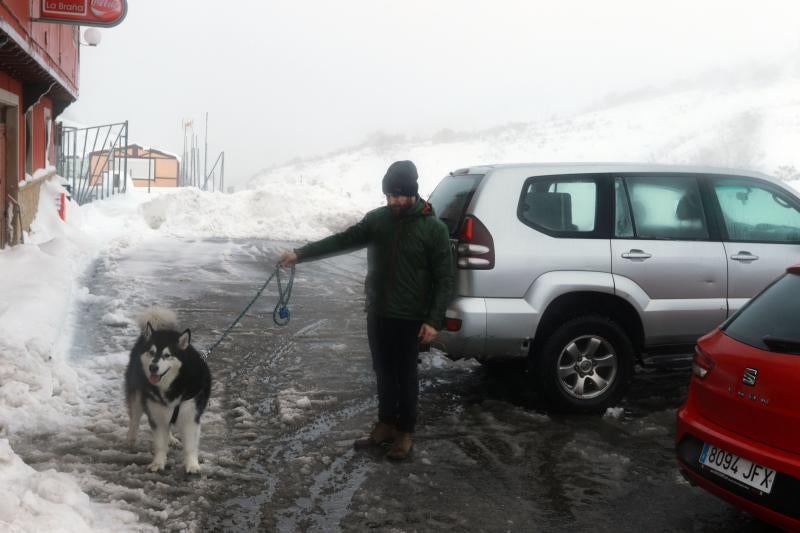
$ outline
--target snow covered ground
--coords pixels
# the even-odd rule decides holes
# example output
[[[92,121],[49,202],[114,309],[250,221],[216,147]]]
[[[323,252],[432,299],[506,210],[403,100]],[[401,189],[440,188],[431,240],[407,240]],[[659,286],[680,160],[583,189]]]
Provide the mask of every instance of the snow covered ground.
[[[396,143],[387,138],[382,143],[274,168],[250,180],[251,189],[228,195],[188,189],[153,192],[136,191],[87,206],[69,205],[67,223],[60,221],[53,206],[61,187],[50,183],[43,188],[38,218],[25,244],[0,251],[0,450],[0,529],[7,531],[142,531],[137,516],[119,506],[94,502],[81,487],[92,486],[85,474],[34,470],[22,462],[9,443],[9,436],[68,430],[87,423],[80,415],[92,400],[81,393],[93,380],[91,372],[65,357],[74,335],[73,304],[91,297],[78,281],[92,259],[152,238],[260,237],[273,240],[299,241],[320,238],[359,219],[367,210],[381,204],[380,179],[387,165],[395,159],[413,159],[421,170],[420,193],[426,196],[447,171],[473,164],[524,161],[635,161],[743,166],[800,180],[800,80],[788,77],[771,84],[729,88],[715,92],[688,90],[645,100],[636,100],[573,117],[504,127],[474,135],[443,131],[432,140]],[[310,400],[294,390],[285,403],[301,410]],[[106,319],[124,322],[131,317],[110,316]],[[298,415],[287,407],[285,417]]]

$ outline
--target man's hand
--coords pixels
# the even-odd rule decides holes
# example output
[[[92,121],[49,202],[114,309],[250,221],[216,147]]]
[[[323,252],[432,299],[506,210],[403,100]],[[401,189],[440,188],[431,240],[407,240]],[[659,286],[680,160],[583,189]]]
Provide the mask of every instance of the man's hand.
[[[438,331],[427,323],[423,323],[420,329],[418,334],[418,338],[421,344],[430,344],[434,340],[438,333]]]
[[[283,252],[279,260],[279,264],[285,268],[293,266],[297,263],[298,259],[297,255],[292,249],[287,251]]]

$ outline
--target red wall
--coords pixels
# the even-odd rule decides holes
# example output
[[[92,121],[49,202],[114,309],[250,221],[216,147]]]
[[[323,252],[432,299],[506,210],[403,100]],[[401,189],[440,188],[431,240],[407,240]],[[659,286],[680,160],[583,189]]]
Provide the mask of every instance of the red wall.
[[[31,173],[46,166],[45,152],[46,148],[46,135],[45,114],[46,109],[50,110],[51,136],[55,136],[55,129],[52,100],[48,97],[43,97],[31,109],[33,126],[31,138],[32,162]],[[20,182],[25,179],[26,165],[26,148],[25,144],[26,136],[26,122],[23,109],[19,108],[17,129],[19,133],[18,152],[18,174],[17,178]],[[20,104],[22,103],[22,91],[21,84],[0,70],[0,87],[19,96]],[[50,148],[50,164],[55,166],[55,139],[51,137]]]
[[[78,48],[78,26],[61,24],[32,22],[30,14],[31,6],[39,0],[4,0],[0,5],[0,18],[10,25],[21,36],[28,41],[38,58],[58,74],[67,85],[69,90],[77,95],[79,54]]]
[[[0,71],[0,88],[1,88],[19,95],[21,99],[22,87],[21,83],[16,80],[1,70]]]
[[[30,14],[31,5],[39,0],[4,0],[0,5],[0,18],[26,41],[38,61],[47,65],[51,71],[66,84],[65,88],[77,96],[79,55],[78,46],[78,26],[60,24],[32,22]],[[32,108],[31,164],[30,173],[46,166],[46,140],[45,109],[50,109],[51,135],[55,135],[55,129],[52,98],[44,96]],[[17,131],[19,136],[17,160],[18,180],[24,180],[26,169],[26,130],[25,109],[22,108],[22,84],[5,72],[0,63],[0,87],[19,96],[20,100]],[[50,164],[55,165],[55,140],[51,138],[50,149]]]

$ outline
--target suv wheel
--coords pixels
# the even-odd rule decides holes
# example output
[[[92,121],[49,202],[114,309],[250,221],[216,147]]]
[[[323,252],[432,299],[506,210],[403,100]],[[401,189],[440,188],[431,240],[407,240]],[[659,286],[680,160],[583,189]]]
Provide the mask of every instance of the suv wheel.
[[[632,343],[622,328],[612,320],[605,317],[592,315],[573,319],[558,327],[547,339],[539,352],[535,354],[532,363],[540,389],[553,407],[572,412],[601,412],[619,400],[627,390],[633,373],[634,353]]]

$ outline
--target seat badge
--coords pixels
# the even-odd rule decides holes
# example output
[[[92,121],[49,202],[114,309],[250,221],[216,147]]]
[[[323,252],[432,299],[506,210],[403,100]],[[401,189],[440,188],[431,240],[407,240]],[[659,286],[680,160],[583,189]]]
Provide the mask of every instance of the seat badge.
[[[753,368],[745,368],[742,379],[742,384],[750,386],[755,386],[758,372],[758,370]]]

